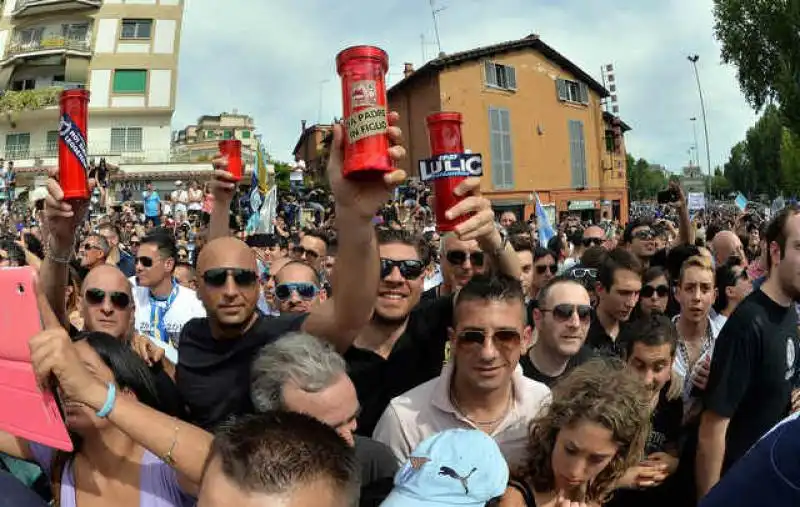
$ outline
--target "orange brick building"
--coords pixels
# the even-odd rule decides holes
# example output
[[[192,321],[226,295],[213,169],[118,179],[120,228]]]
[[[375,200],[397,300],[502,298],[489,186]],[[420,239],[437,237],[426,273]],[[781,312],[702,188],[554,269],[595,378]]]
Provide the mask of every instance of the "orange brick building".
[[[630,128],[618,118],[602,110],[601,100],[610,95],[605,87],[537,37],[532,35],[522,39],[439,57],[415,71],[410,64],[406,64],[405,77],[388,91],[390,109],[399,112],[409,154],[402,167],[411,174],[416,174],[419,160],[430,157],[425,117],[433,111],[459,111],[464,117],[463,134],[465,148],[484,156],[484,172],[482,190],[492,201],[498,211],[510,209],[525,217],[534,211],[533,192],[538,192],[542,204],[554,206],[558,215],[569,212],[580,213],[584,218],[598,220],[603,211],[626,222],[628,214],[624,135]]]

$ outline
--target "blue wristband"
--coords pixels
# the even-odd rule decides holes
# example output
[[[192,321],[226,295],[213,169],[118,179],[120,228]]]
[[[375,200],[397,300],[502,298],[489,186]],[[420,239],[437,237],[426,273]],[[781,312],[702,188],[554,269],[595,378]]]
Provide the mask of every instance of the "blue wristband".
[[[95,415],[100,418],[105,418],[109,415],[113,408],[115,403],[116,397],[116,386],[112,383],[108,383],[108,390],[106,400],[103,406]]]

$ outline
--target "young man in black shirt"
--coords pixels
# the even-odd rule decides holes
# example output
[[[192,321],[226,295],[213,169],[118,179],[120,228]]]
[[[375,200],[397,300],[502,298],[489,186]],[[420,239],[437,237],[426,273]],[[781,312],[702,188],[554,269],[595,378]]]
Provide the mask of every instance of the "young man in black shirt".
[[[587,343],[593,350],[602,354],[616,356],[621,356],[621,352],[615,342],[620,332],[621,323],[627,322],[638,301],[640,291],[642,286],[641,269],[641,264],[635,255],[628,251],[621,248],[617,248],[607,253],[598,270],[597,294],[598,298],[598,305],[588,333]]]
[[[793,207],[782,210],[768,226],[766,233],[768,252],[769,276],[762,286],[741,303],[728,320],[716,341],[704,400],[705,408],[701,420],[696,466],[698,497],[702,498],[728,469],[765,433],[786,415],[790,406],[792,389],[796,374],[798,352],[797,318],[794,302],[800,297],[800,210]]]
[[[551,387],[553,383],[577,366],[594,356],[591,350],[585,343],[592,312],[589,295],[585,288],[577,282],[560,278],[556,278],[539,292],[538,307],[532,311],[537,331],[537,339],[531,348],[519,360],[525,376]]]

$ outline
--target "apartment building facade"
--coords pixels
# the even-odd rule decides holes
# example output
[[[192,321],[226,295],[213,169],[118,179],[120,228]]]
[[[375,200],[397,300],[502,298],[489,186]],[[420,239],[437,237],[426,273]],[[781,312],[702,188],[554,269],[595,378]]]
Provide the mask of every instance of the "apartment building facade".
[[[64,88],[84,87],[90,90],[88,137],[89,156],[93,158],[103,157],[132,174],[153,171],[152,164],[167,164],[171,162],[171,121],[175,107],[179,49],[184,0],[5,0],[0,11],[0,126],[0,157],[14,162],[22,182],[57,165],[58,96]],[[167,172],[188,172],[193,168],[170,167]]]
[[[231,113],[223,112],[218,115],[204,115],[199,118],[196,123],[174,133],[172,143],[173,157],[193,162],[210,160],[218,151],[219,141],[235,139],[240,141],[242,146],[242,155],[246,164],[250,165],[258,148],[258,139],[255,133],[256,127],[253,118],[235,110]]]
[[[401,166],[412,175],[416,175],[419,160],[430,157],[426,117],[430,113],[438,111],[461,112],[464,122],[462,131],[465,148],[484,157],[482,192],[491,199],[497,211],[509,209],[526,218],[534,211],[536,192],[544,205],[552,207],[556,217],[566,213],[580,214],[584,219],[599,220],[603,214],[627,220],[628,211],[624,135],[630,128],[617,117],[603,110],[602,100],[610,95],[605,87],[534,34],[521,39],[440,57],[415,70],[407,63],[405,77],[388,91],[390,108],[399,112],[409,154]]]
[[[307,127],[305,119],[301,125],[301,134],[293,150],[293,154],[296,161],[303,161],[305,166],[305,175],[311,182],[320,183],[326,179],[326,170],[329,154],[329,149],[325,143],[326,138],[332,134],[333,126],[330,124],[315,124]]]

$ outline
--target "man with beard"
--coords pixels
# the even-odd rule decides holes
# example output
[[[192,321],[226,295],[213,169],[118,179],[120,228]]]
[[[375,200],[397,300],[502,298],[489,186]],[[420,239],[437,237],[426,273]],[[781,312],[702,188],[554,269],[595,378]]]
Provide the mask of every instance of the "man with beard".
[[[424,266],[418,241],[403,231],[380,230],[378,234],[381,279],[372,320],[358,335],[353,345],[345,354],[351,377],[356,387],[362,408],[358,421],[358,433],[370,437],[378,420],[391,399],[437,376],[447,358],[447,330],[452,324],[453,296],[447,296],[419,305],[424,279]],[[459,245],[470,247],[473,255],[480,254],[500,267],[500,271],[516,279],[521,277],[516,253],[501,237],[494,225],[494,215],[489,201],[475,194],[480,186],[480,178],[469,178],[460,184],[457,190],[460,194],[470,196],[451,210],[454,216],[474,214],[469,220],[459,226],[456,232],[448,237],[450,246]],[[455,271],[450,270],[451,281],[456,278]],[[461,266],[459,273],[463,276],[467,273]],[[479,242],[484,250],[478,250]],[[468,265],[472,260],[464,259]]]
[[[311,266],[303,262],[295,261],[289,261],[275,273],[275,284],[274,293],[280,314],[307,313],[316,304],[325,299],[325,293],[320,287],[319,276]]]
[[[635,254],[621,248],[617,248],[607,253],[598,271],[597,293],[598,299],[598,305],[587,336],[587,344],[597,352],[617,356],[621,356],[620,350],[615,342],[620,332],[621,323],[627,322],[638,301],[640,291],[642,286],[641,265]]]
[[[704,398],[704,411],[701,418],[696,468],[698,498],[702,498],[719,480],[722,475],[745,454],[756,441],[786,415],[792,403],[792,389],[797,380],[797,358],[800,353],[797,331],[797,316],[793,302],[800,298],[800,208],[788,207],[781,211],[768,226],[766,235],[769,275],[763,285],[744,300],[729,318],[716,341]]]

